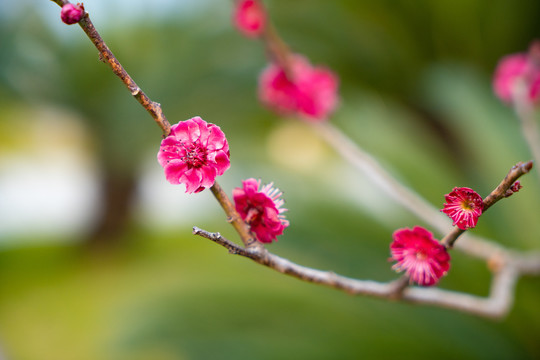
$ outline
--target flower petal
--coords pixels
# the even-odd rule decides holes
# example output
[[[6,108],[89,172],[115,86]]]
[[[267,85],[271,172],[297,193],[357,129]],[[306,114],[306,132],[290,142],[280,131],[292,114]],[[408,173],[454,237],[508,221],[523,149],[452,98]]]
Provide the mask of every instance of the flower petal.
[[[187,167],[185,163],[178,160],[172,160],[168,165],[164,167],[165,176],[167,180],[168,181],[172,184],[178,184],[180,183],[180,179],[187,169]]]
[[[180,182],[185,184],[186,186],[186,193],[192,193],[196,190],[201,186],[202,174],[196,169],[192,168],[183,173],[181,177],[180,178]]]

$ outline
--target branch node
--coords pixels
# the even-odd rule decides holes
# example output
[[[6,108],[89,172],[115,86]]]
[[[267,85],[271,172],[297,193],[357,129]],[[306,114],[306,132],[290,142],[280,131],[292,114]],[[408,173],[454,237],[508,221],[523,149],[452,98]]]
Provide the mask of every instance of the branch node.
[[[330,285],[330,286],[335,287],[339,281],[339,277],[338,276],[335,272],[331,271],[327,271],[328,280]]]
[[[408,287],[410,283],[410,279],[407,275],[403,275],[403,276],[396,280],[395,280],[389,284],[391,289],[388,297],[390,300],[394,300],[397,301],[402,299],[404,290]]]
[[[487,266],[490,271],[494,273],[498,273],[499,272],[506,266],[508,262],[506,256],[501,252],[499,252],[494,254],[489,258],[487,262]]]

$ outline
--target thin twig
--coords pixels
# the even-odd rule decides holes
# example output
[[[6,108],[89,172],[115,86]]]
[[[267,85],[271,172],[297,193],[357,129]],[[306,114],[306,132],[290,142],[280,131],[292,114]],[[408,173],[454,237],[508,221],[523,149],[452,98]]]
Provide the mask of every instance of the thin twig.
[[[435,228],[442,233],[446,233],[450,227],[448,220],[445,216],[442,216],[439,210],[434,207],[411,188],[407,187],[398,181],[391,175],[368,153],[361,148],[342,132],[337,128],[328,122],[309,123],[323,139],[330,145],[346,160],[352,165],[360,170],[370,178],[372,182],[385,191],[392,199],[406,208],[418,217]]]
[[[291,68],[291,64],[290,60],[291,54],[289,49],[287,45],[281,38],[278,34],[277,31],[271,22],[268,22],[264,29],[264,31],[262,35],[262,39],[266,47],[268,57],[272,58],[274,62],[278,64],[281,69],[283,69],[287,78],[292,79],[293,73]]]
[[[491,192],[488,196],[484,198],[483,202],[484,204],[483,213],[495,203],[501,199],[505,197],[507,191],[517,179],[523,175],[528,173],[532,169],[533,165],[532,160],[527,162],[520,162],[515,165],[497,187],[496,189]]]
[[[530,251],[528,252],[509,252],[509,261],[511,261],[513,265],[521,274],[526,275],[540,275],[540,251]]]
[[[517,80],[512,92],[512,103],[515,111],[519,119],[523,136],[526,141],[535,161],[538,163],[540,160],[540,131],[535,116],[535,110],[531,102],[528,98],[527,87],[524,81],[518,81]],[[538,175],[540,176],[540,165],[537,168]]]
[[[193,234],[209,239],[228,249],[230,253],[242,256],[282,273],[298,278],[304,281],[325,285],[334,288],[339,289],[351,294],[362,295],[369,295],[383,297],[389,297],[396,292],[396,287],[400,286],[403,281],[397,280],[396,282],[384,283],[373,281],[358,280],[338,275],[330,271],[324,271],[299,265],[269,252],[263,247],[245,249],[225,238],[218,233],[211,233],[197,227],[193,227]]]
[[[405,293],[404,299],[412,302],[439,306],[471,313],[477,315],[492,318],[501,318],[507,314],[513,304],[514,294],[514,288],[518,275],[514,267],[507,267],[503,270],[496,274],[493,278],[490,293],[488,297],[481,297],[469,294],[451,291],[435,288],[408,288]]]
[[[299,265],[289,260],[268,252],[264,247],[245,249],[225,238],[218,233],[211,233],[194,226],[193,234],[206,238],[228,249],[229,253],[245,257],[281,273],[291,276],[304,281],[327,286],[354,295],[362,295],[421,304],[426,304],[458,310],[481,316],[496,318],[505,315],[511,306],[513,298],[513,291],[507,291],[507,287],[513,287],[517,278],[516,271],[512,268],[508,268],[505,272],[501,272],[494,277],[502,280],[494,280],[495,285],[491,293],[487,298],[451,291],[432,288],[404,287],[409,284],[406,276],[393,281],[384,283],[370,280],[361,280],[343,276],[330,271],[324,271]]]
[[[85,13],[79,24],[80,26],[92,42],[99,52],[99,56],[102,61],[109,65],[115,75],[119,77],[128,89],[133,97],[145,108],[162,130],[164,137],[170,133],[170,124],[164,115],[160,104],[151,100],[134,81],[111,51],[97,31],[89,17],[88,13]],[[52,0],[60,6],[70,3],[69,1],[57,0]]]

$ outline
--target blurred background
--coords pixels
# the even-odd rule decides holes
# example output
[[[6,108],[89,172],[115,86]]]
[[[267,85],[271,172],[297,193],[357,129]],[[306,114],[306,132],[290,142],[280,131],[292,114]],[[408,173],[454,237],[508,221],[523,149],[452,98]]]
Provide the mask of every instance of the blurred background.
[[[237,239],[209,190],[195,195],[184,195],[184,187],[167,184],[156,158],[162,132],[107,67],[99,61],[97,52],[78,26],[65,26],[59,19],[60,8],[52,1],[0,1],[0,355],[1,359],[320,359],[393,358],[540,359],[540,278],[520,278],[514,307],[507,318],[497,322],[449,310],[356,297],[284,276],[239,257],[229,256],[224,249],[190,234],[193,225]],[[381,161],[384,167],[439,208],[454,185],[472,187],[485,197],[516,162],[531,159],[513,112],[492,96],[491,76],[498,59],[509,53],[525,51],[532,40],[540,37],[538,0],[386,1],[267,0],[266,5],[279,32],[293,50],[333,69],[340,77],[341,106],[331,121]],[[397,277],[390,268],[388,248],[394,229],[424,224],[398,205],[341,159],[304,124],[277,117],[259,104],[256,95],[257,76],[267,63],[262,43],[241,37],[230,24],[233,1],[203,0],[88,0],[83,4],[103,37],[137,83],[152,99],[159,102],[172,124],[198,115],[222,127],[230,143],[232,167],[218,182],[229,192],[248,176],[274,182],[284,193],[291,225],[269,250],[304,265],[332,271],[351,277],[387,281]],[[518,250],[540,249],[540,182],[535,171],[522,179],[523,190],[485,214],[474,232]],[[441,281],[441,287],[486,296],[491,278],[484,263],[454,251],[451,273]]]

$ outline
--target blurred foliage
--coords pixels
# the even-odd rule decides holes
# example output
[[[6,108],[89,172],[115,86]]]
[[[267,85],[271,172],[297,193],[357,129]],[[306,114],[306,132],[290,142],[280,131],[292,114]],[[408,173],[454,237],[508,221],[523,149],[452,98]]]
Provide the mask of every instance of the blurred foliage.
[[[223,249],[189,235],[189,227],[167,232],[135,226],[123,237],[130,240],[126,247],[109,253],[85,253],[77,246],[58,245],[11,248],[0,251],[0,346],[10,359],[281,359],[430,358],[497,359],[540,358],[537,334],[540,330],[540,278],[525,278],[519,282],[515,307],[507,319],[495,322],[447,310],[360,298],[297,281],[227,254]],[[470,186],[484,196],[496,185],[514,163],[530,158],[512,111],[496,101],[490,91],[490,74],[498,59],[507,53],[525,50],[532,39],[540,36],[537,21],[540,5],[537,0],[509,1],[370,1],[276,0],[266,2],[279,32],[294,50],[305,54],[316,64],[325,64],[340,74],[343,104],[332,121],[377,158],[393,174],[438,206],[453,186]],[[146,17],[118,24],[95,21],[103,37],[131,75],[153,100],[159,101],[171,123],[197,115],[222,127],[230,141],[233,167],[219,182],[229,190],[251,175],[275,182],[285,193],[291,226],[270,250],[300,263],[356,277],[385,281],[395,277],[387,261],[391,233],[398,227],[425,225],[394,204],[323,144],[317,143],[307,126],[290,126],[290,119],[281,120],[260,106],[256,98],[256,78],[266,62],[262,44],[241,38],[229,25],[230,8],[217,1],[208,1],[208,8],[189,17]],[[4,16],[0,22],[0,134],[3,148],[24,140],[26,119],[12,117],[15,108],[34,108],[46,103],[79,114],[92,137],[98,164],[120,171],[137,172],[144,160],[154,158],[161,131],[104,64],[100,63],[95,49],[77,26],[63,27],[61,36],[46,13],[31,4],[12,17]],[[474,231],[520,250],[539,248],[539,179],[532,173],[523,178],[523,191],[488,211]],[[440,286],[486,296],[490,277],[483,264],[454,251],[452,270]],[[236,238],[222,217],[210,217],[195,225]],[[84,4],[92,16],[92,1]],[[306,142],[318,149],[301,148]]]

